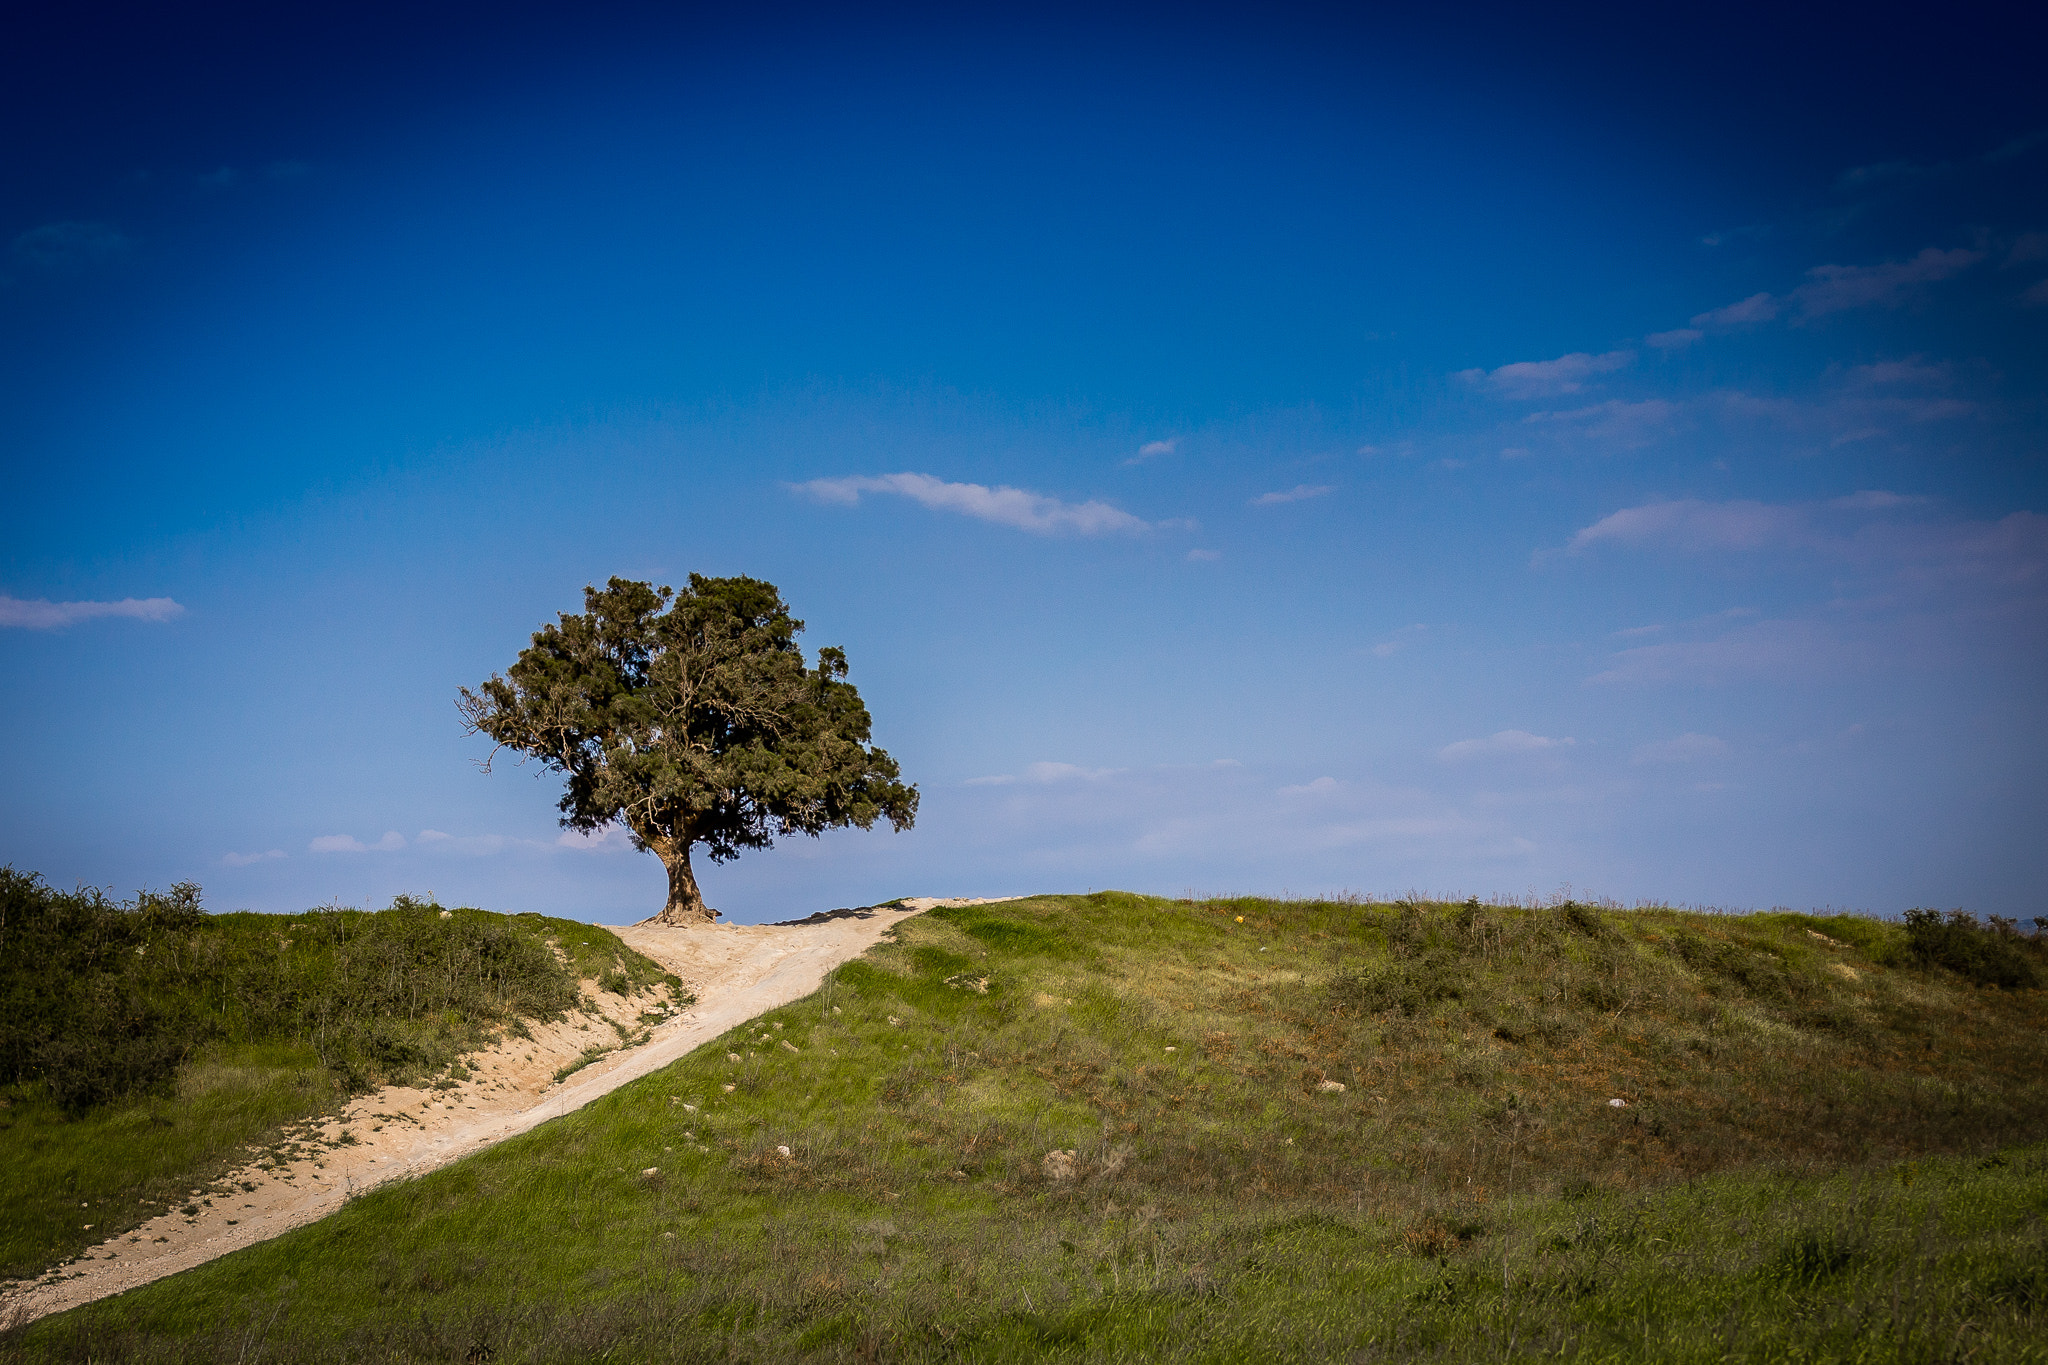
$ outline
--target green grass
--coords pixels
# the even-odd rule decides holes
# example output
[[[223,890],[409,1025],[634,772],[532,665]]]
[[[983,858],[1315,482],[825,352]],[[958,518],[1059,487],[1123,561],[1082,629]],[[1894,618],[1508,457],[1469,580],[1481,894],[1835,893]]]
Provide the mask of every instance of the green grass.
[[[901,925],[896,942],[838,970],[822,989],[577,1112],[452,1167],[360,1198],[323,1222],[150,1287],[13,1332],[4,1351],[21,1360],[846,1360],[1496,1358],[1643,1359],[2043,1359],[2048,1320],[2047,1014],[2039,991],[1991,989],[1916,957],[1905,927],[1843,918],[1240,901],[1193,904],[1106,893],[937,912]]]
[[[558,1018],[580,1000],[580,979],[635,991],[672,978],[607,931],[574,921],[452,910],[406,898],[379,913],[325,908],[293,916],[200,914],[196,886],[120,904],[92,893],[59,893],[11,870],[0,871],[0,1232],[0,1277],[25,1277],[194,1197],[204,1198],[256,1148],[277,1149],[306,1141],[303,1123],[376,1084],[445,1075],[462,1055],[525,1019]]]

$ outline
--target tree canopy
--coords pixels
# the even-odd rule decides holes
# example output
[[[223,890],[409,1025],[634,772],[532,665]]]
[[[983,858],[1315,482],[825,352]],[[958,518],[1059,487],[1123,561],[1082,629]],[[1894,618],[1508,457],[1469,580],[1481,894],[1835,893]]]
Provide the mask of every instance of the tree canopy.
[[[585,610],[538,630],[507,673],[460,692],[458,703],[469,729],[565,775],[561,824],[587,832],[620,822],[639,848],[659,855],[669,873],[663,923],[685,924],[711,921],[691,868],[691,849],[700,843],[714,863],[772,845],[774,837],[851,826],[867,829],[884,817],[899,831],[913,825],[918,789],[900,782],[899,764],[870,742],[871,721],[839,648],[822,648],[812,668],[794,638],[803,630],[772,584],[746,577],[709,578],[693,573],[684,591],[613,577],[603,589],[585,587]]]

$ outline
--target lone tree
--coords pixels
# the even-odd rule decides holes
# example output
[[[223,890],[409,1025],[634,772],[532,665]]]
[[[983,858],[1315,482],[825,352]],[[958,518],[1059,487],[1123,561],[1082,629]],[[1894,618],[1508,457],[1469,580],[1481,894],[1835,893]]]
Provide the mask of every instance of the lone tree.
[[[732,860],[744,849],[769,848],[776,835],[809,834],[851,825],[867,830],[882,816],[900,831],[913,824],[919,792],[899,782],[900,767],[885,751],[869,745],[871,722],[839,648],[821,648],[813,669],[794,639],[802,629],[772,584],[744,577],[710,579],[693,573],[684,591],[613,577],[604,589],[585,587],[586,611],[539,629],[508,672],[457,699],[468,729],[566,775],[561,824],[588,833],[621,822],[637,848],[654,852],[666,866],[669,890],[659,921],[673,926],[709,923],[718,913],[705,906],[691,867],[692,847],[701,843],[714,863]]]

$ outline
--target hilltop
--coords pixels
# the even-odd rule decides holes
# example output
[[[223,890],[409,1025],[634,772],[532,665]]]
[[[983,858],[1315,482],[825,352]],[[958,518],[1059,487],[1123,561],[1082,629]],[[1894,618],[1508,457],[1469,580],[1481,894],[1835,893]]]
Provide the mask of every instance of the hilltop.
[[[1858,918],[1427,904],[1169,900],[1108,893],[939,910],[898,924],[892,942],[837,970],[816,994],[753,1020],[671,1066],[471,1160],[365,1195],[325,1221],[170,1280],[13,1333],[11,1359],[362,1360],[1190,1359],[1517,1356],[1754,1359],[1807,1355],[2040,1357],[2047,1300],[2048,1126],[2042,943],[2010,927],[1922,915],[1903,925]]]

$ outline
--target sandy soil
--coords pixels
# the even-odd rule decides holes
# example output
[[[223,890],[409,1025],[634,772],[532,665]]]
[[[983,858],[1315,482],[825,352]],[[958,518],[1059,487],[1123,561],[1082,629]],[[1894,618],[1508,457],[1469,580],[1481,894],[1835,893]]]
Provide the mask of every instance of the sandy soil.
[[[658,1023],[641,1022],[660,995],[606,995],[585,982],[585,1010],[469,1057],[472,1080],[445,1091],[392,1086],[353,1100],[339,1113],[292,1133],[281,1156],[264,1155],[191,1196],[191,1203],[109,1241],[0,1298],[0,1321],[40,1317],[145,1284],[326,1216],[349,1198],[386,1182],[421,1174],[579,1108],[622,1084],[657,1070],[748,1019],[813,992],[831,969],[867,950],[905,918],[937,906],[988,903],[977,899],[914,898],[891,906],[824,912],[792,924],[671,929],[649,921],[616,931],[623,941],[684,979],[698,1003]],[[616,1048],[557,1084],[554,1074],[595,1044]]]

